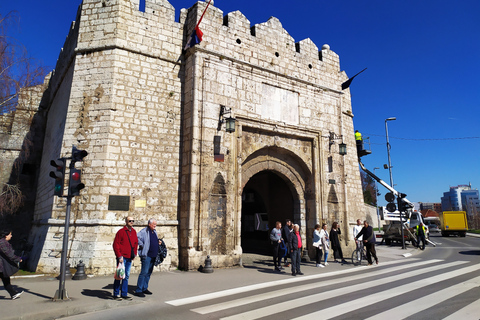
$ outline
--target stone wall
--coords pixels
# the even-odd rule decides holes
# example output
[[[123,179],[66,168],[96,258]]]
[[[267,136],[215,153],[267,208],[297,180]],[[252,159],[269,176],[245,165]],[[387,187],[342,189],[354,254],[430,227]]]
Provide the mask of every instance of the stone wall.
[[[48,91],[48,119],[40,173],[48,172],[50,159],[70,155],[72,144],[90,153],[79,166],[86,188],[73,200],[68,257],[72,267],[83,259],[88,273],[107,274],[113,272],[115,258],[111,246],[116,231],[122,227],[124,218],[129,214],[135,218],[138,231],[152,216],[158,220],[157,227],[169,249],[169,256],[162,268],[197,269],[210,254],[215,267],[226,267],[241,264],[241,211],[243,187],[254,174],[269,170],[285,180],[293,197],[295,220],[301,225],[303,238],[309,253],[313,253],[310,243],[315,223],[340,221],[347,253],[352,246],[347,227],[364,209],[353,131],[353,119],[349,91],[341,91],[341,85],[348,77],[340,70],[339,57],[326,45],[320,49],[309,39],[296,42],[275,17],[254,26],[238,11],[226,14],[211,4],[201,25],[205,38],[200,44],[182,52],[188,38],[207,4],[199,1],[190,9],[181,11],[180,22],[174,21],[175,10],[167,0],[147,0],[145,13],[138,10],[139,0],[84,0],[62,51]],[[30,266],[45,272],[58,272],[66,199],[53,196],[53,179],[43,174],[39,179],[32,241],[35,245]],[[235,133],[225,132],[220,113],[224,105],[237,120]],[[112,196],[120,196],[129,203],[125,210],[112,209]],[[338,155],[338,144],[343,141],[349,148],[346,156]],[[223,161],[215,161],[216,151],[223,155]]]

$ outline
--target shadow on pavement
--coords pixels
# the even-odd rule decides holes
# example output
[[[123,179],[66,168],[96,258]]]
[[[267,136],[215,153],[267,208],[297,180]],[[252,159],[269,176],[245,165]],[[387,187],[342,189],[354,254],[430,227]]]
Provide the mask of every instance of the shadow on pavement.
[[[82,294],[83,295],[92,297],[96,297],[102,299],[106,299],[111,300],[112,298],[112,292],[104,290],[97,290],[83,289]]]
[[[480,250],[471,250],[467,251],[461,251],[458,253],[465,255],[480,255]]]

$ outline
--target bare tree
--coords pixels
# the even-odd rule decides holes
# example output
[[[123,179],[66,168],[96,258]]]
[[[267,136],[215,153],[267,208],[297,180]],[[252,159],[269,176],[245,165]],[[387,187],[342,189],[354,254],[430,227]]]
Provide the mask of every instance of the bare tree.
[[[15,212],[20,208],[24,197],[21,190],[19,175],[24,159],[30,154],[28,149],[32,146],[31,137],[27,136],[36,109],[28,105],[33,93],[43,92],[43,89],[34,87],[43,83],[46,72],[46,68],[42,66],[34,59],[29,57],[26,47],[9,34],[9,29],[17,24],[17,16],[15,12],[11,12],[5,16],[0,15],[0,109],[1,131],[0,148],[19,156],[13,163],[2,161],[0,169],[3,177],[8,175],[10,179],[1,179],[0,184],[0,215]]]

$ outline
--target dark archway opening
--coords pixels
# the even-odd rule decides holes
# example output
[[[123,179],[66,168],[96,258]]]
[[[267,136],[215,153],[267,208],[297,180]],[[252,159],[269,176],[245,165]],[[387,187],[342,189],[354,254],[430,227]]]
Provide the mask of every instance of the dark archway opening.
[[[286,218],[293,221],[294,211],[294,201],[292,193],[286,182],[279,176],[272,171],[262,171],[253,176],[244,187],[242,195],[241,237],[242,249],[244,253],[271,254],[271,249],[269,235],[270,231],[275,227],[275,222],[280,220],[283,228]]]

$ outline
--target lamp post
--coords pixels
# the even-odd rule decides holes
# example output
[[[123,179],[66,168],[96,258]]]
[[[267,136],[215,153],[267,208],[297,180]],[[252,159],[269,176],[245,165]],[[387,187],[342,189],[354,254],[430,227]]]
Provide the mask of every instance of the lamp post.
[[[375,199],[377,215],[378,223],[378,230],[380,233],[381,226],[379,210],[377,197],[378,193],[377,181],[375,179]],[[376,169],[380,169],[379,167],[375,167],[373,168],[374,172],[374,176],[375,175],[375,171]]]
[[[386,140],[387,148],[388,162],[388,166],[390,178],[390,184],[393,189],[394,183],[393,185],[393,180],[391,168],[390,148],[391,148],[388,137],[388,129],[387,122],[390,121],[396,120],[396,117],[392,117],[385,119]],[[401,227],[402,249],[406,249],[405,245],[404,232],[404,227],[402,213],[400,210],[400,215],[399,215],[401,226]]]
[[[390,117],[385,120],[386,139],[387,150],[388,160],[388,166],[390,178],[390,184],[393,189],[393,180],[391,168],[392,166],[391,167],[390,149],[391,147],[389,143],[388,133],[388,129],[387,122],[390,121],[396,120],[396,117]]]

